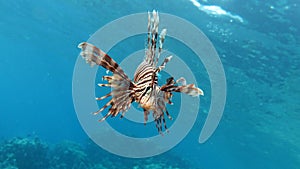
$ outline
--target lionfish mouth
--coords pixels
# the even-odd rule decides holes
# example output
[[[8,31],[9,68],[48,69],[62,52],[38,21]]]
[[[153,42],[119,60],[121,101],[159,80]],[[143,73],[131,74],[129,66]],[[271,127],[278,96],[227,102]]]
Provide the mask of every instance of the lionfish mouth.
[[[166,131],[167,127],[165,119],[165,114],[170,119],[172,119],[167,109],[167,104],[172,104],[171,99],[174,92],[184,93],[194,97],[200,95],[204,96],[204,92],[193,84],[186,84],[186,80],[182,77],[175,81],[173,77],[168,78],[165,84],[161,86],[158,85],[158,73],[165,68],[166,64],[171,60],[172,56],[166,57],[162,63],[158,67],[158,60],[161,54],[167,31],[166,29],[163,29],[158,37],[159,16],[157,11],[153,10],[153,12],[148,12],[148,23],[147,28],[148,32],[147,37],[147,44],[146,53],[143,61],[136,69],[133,80],[129,79],[121,67],[106,53],[92,44],[85,42],[80,43],[78,47],[82,50],[80,54],[90,66],[98,65],[112,72],[112,76],[103,76],[103,79],[109,83],[103,84],[97,84],[102,87],[104,86],[113,88],[111,92],[101,97],[97,97],[96,100],[103,100],[110,97],[110,100],[101,108],[92,114],[96,115],[109,107],[108,112],[100,121],[105,120],[108,116],[114,117],[121,113],[121,119],[130,107],[133,101],[137,102],[143,109],[144,113],[144,123],[146,124],[148,117],[151,111],[159,133],[162,133],[162,122]]]

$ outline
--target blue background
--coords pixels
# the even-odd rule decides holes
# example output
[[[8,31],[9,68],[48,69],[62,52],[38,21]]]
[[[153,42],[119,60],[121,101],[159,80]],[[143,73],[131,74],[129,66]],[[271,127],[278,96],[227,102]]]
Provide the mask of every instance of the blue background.
[[[267,0],[263,1],[255,0],[244,1],[240,0],[216,0],[198,1],[204,5],[217,5],[232,14],[239,15],[245,22],[241,22],[228,16],[218,16],[210,15],[200,10],[188,0],[168,1],[111,1],[107,0],[99,1],[72,0],[56,1],[32,1],[26,0],[8,1],[0,0],[0,44],[1,48],[0,69],[0,137],[2,141],[16,137],[29,137],[33,135],[50,145],[57,144],[65,140],[70,140],[79,144],[84,144],[88,137],[82,129],[76,116],[72,100],[72,75],[75,62],[79,53],[78,43],[85,41],[96,31],[106,24],[125,15],[148,11],[153,9],[181,17],[194,24],[205,33],[215,46],[223,63],[227,80],[227,101],[223,117],[219,126],[213,136],[204,144],[198,144],[198,136],[202,125],[207,115],[204,110],[210,106],[209,97],[202,102],[197,121],[194,127],[187,137],[177,146],[160,157],[165,159],[167,165],[184,161],[189,168],[298,168],[300,164],[300,88],[300,57],[299,28],[300,4],[298,0]],[[120,158],[104,151],[104,156],[111,157],[110,161],[122,161],[123,168],[133,168],[133,160]],[[174,42],[174,46],[168,45],[170,49],[178,50],[181,45]],[[150,159],[140,159],[136,165],[142,165]],[[209,83],[204,83],[203,89],[210,90]],[[129,52],[137,47],[128,47]],[[140,45],[145,45],[142,40]],[[137,38],[138,43],[141,38]]]

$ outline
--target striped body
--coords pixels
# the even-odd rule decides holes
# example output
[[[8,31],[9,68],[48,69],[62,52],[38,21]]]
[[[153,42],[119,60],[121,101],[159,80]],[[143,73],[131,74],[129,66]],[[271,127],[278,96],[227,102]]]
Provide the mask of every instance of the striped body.
[[[156,69],[156,68],[146,62],[142,62],[138,68],[136,70],[134,77],[134,82],[136,86],[136,92],[135,90],[136,98],[137,100],[141,100],[142,98],[143,97],[153,89],[146,87],[150,87],[152,83],[157,84],[157,75],[155,74],[154,73]],[[153,79],[153,74],[154,76],[154,82]],[[146,92],[147,88],[149,90]]]
[[[162,133],[162,123],[164,123],[164,128],[167,130],[164,114],[166,114],[170,120],[172,119],[167,110],[166,103],[171,104],[172,92],[181,92],[193,96],[203,95],[203,91],[192,84],[187,85],[185,79],[181,78],[175,81],[173,77],[169,78],[163,86],[158,86],[158,82],[157,73],[161,71],[165,66],[167,62],[171,61],[172,56],[166,57],[161,65],[157,66],[158,60],[161,54],[166,33],[166,29],[162,30],[158,37],[158,29],[159,19],[157,11],[153,11],[152,13],[148,13],[148,29],[147,48],[143,62],[138,66],[134,75],[134,79],[131,81],[121,68],[111,57],[101,50],[93,45],[86,42],[79,44],[78,47],[82,50],[81,55],[91,66],[95,65],[99,65],[112,72],[113,76],[104,76],[103,79],[109,82],[106,84],[97,84],[100,86],[107,86],[112,88],[111,92],[95,100],[101,100],[112,97],[101,109],[94,113],[95,115],[101,112],[105,109],[110,106],[108,112],[100,121],[104,120],[109,116],[115,117],[120,113],[122,113],[121,117],[123,117],[125,113],[130,107],[131,103],[135,101],[143,108],[145,125],[148,119],[148,115],[152,112],[159,133]]]

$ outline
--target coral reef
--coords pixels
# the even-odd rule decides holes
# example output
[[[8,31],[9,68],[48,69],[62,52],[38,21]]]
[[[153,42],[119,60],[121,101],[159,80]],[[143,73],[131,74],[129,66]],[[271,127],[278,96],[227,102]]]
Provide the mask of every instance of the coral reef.
[[[51,152],[51,160],[50,165],[51,163],[51,169],[86,169],[91,168],[91,165],[88,159],[86,154],[80,145],[73,142],[67,141],[65,141],[55,146],[53,150]]]
[[[0,144],[0,169],[130,169],[172,169],[191,168],[191,166],[186,162],[170,153],[166,153],[160,156],[143,159],[135,159],[123,158],[106,152],[90,140],[89,140],[82,146],[74,142],[68,141],[64,141],[53,146],[40,141],[40,139],[36,137],[26,137],[24,138],[15,138],[4,141]]]
[[[12,139],[7,141],[0,145],[0,168],[11,169],[15,168],[14,169],[18,168],[19,169],[37,169],[46,168],[48,167],[48,163],[47,156],[48,149],[47,145],[43,143],[37,138],[14,138]]]

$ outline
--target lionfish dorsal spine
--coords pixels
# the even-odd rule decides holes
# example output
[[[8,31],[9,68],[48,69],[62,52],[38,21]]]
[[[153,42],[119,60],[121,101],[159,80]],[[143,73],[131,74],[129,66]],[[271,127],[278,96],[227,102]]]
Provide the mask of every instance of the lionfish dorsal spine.
[[[158,61],[162,51],[163,45],[167,31],[167,29],[163,29],[160,34],[159,37],[159,45],[158,54],[155,61],[155,65],[157,65]]]
[[[153,11],[152,13],[148,12],[148,34],[147,47],[145,61],[154,66],[155,66],[155,62],[156,48],[158,36],[158,35],[159,17],[158,12],[154,10]]]

